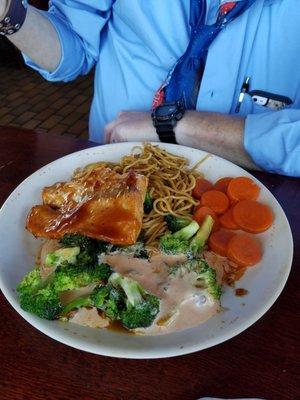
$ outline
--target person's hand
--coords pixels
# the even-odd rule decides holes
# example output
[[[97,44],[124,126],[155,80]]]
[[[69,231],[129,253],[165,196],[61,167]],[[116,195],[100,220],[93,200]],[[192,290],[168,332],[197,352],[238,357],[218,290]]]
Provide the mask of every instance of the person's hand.
[[[2,20],[4,16],[5,11],[7,7],[7,4],[9,0],[0,0],[0,20]]]
[[[116,119],[106,125],[105,130],[105,143],[119,142],[142,141],[147,141],[158,142],[159,138],[153,125],[150,112],[128,111],[123,111],[118,114]]]

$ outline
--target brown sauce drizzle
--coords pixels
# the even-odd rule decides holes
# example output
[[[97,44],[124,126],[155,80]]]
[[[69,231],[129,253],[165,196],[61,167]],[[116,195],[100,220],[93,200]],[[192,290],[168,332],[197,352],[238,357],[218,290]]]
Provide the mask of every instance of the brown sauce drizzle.
[[[132,335],[135,335],[134,331],[131,331],[127,329],[124,327],[123,326],[120,321],[110,321],[109,326],[105,329],[109,329],[108,330],[120,333]]]
[[[243,288],[239,288],[235,289],[235,295],[241,297],[246,295],[250,292],[249,291]]]

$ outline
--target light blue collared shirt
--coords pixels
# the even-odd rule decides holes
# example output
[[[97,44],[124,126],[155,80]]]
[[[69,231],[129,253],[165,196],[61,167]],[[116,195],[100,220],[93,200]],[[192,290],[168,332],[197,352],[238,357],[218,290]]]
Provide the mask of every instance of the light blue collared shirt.
[[[209,49],[205,70],[197,102],[197,110],[210,111],[246,116],[244,139],[245,149],[257,165],[268,171],[300,177],[300,0],[257,0],[251,8],[223,29]],[[189,39],[189,0],[52,0],[49,12],[45,13],[54,25],[62,42],[62,59],[56,70],[50,73],[41,69],[25,57],[27,64],[36,69],[47,79],[53,81],[70,81],[79,75],[88,73],[95,65],[95,78],[94,95],[90,116],[90,139],[102,143],[104,126],[116,117],[121,109],[150,110],[154,94],[178,58],[185,52]],[[254,103],[250,95],[246,94],[238,114],[235,110],[242,84],[246,76],[251,77],[249,90],[261,90],[289,97],[294,104],[276,112]],[[220,0],[208,0],[207,23],[214,22]]]

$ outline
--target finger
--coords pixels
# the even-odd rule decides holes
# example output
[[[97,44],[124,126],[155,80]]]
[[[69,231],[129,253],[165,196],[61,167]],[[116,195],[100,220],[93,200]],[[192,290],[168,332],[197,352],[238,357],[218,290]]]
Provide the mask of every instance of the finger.
[[[114,130],[112,134],[110,139],[111,141],[111,143],[116,143],[123,142],[125,141],[123,137],[115,130]]]
[[[111,142],[111,137],[113,130],[114,130],[117,123],[116,119],[115,121],[114,119],[113,121],[107,124],[104,129],[104,140],[105,144],[107,144]]]
[[[107,145],[107,143],[111,143],[111,136],[112,132],[116,127],[118,125],[126,120],[127,115],[128,117],[129,111],[125,110],[121,110],[117,115],[117,117],[106,125],[104,129],[104,134],[105,138],[104,141]]]
[[[125,110],[123,110],[119,111],[119,113],[117,115],[117,119],[122,117],[123,116],[129,112]]]
[[[108,125],[106,125],[104,129],[104,143],[106,144],[110,143],[111,131],[110,126]]]

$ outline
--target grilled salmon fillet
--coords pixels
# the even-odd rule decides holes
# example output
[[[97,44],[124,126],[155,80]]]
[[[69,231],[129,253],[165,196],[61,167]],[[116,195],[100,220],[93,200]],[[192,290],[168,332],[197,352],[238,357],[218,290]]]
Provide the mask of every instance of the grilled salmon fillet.
[[[76,171],[72,178],[69,182],[61,182],[44,188],[42,194],[43,204],[34,206],[28,214],[26,227],[33,235],[50,239],[58,239],[69,233],[77,233],[97,239],[120,245],[130,245],[135,243],[141,230],[143,214],[143,205],[148,182],[147,177],[131,171],[124,174],[120,174],[102,164],[92,167],[87,167]]]

